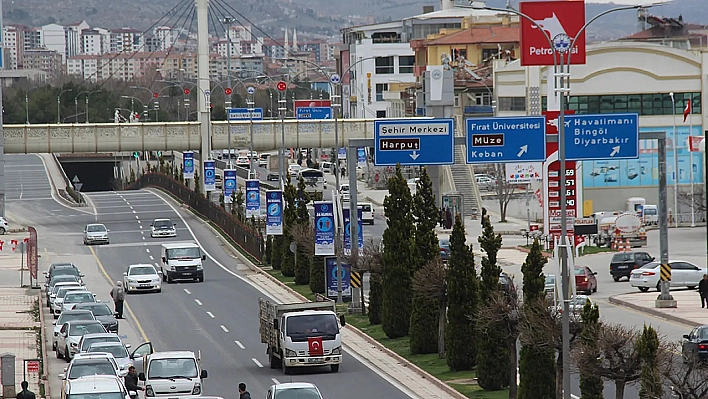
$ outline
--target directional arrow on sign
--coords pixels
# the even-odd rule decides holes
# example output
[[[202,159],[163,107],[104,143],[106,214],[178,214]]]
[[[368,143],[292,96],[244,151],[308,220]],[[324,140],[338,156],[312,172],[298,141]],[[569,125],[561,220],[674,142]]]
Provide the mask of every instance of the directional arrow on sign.
[[[620,151],[621,146],[614,146],[616,147],[612,147],[612,152],[610,153],[610,157],[612,157],[619,153]]]
[[[410,157],[414,160],[416,160],[419,156],[421,154],[416,153],[418,152],[414,150],[412,154],[410,154]]]
[[[73,183],[79,183],[80,181],[78,177],[78,175],[75,175],[72,180]]]
[[[520,147],[520,150],[518,154],[517,153],[517,157],[521,157],[522,155],[528,151],[528,145],[524,145]]]

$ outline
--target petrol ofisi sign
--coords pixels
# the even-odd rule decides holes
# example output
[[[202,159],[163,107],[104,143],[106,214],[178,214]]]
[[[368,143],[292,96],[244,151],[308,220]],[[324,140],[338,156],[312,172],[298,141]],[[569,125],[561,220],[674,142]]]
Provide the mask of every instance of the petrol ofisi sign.
[[[554,65],[553,54],[557,50],[558,61],[563,53],[564,63],[570,53],[570,64],[586,64],[586,44],[585,31],[579,33],[585,22],[585,5],[584,1],[571,0],[573,1],[537,1],[520,3],[520,11],[531,18],[535,23],[521,17],[521,66],[545,66]],[[577,35],[577,38],[571,49],[570,44]],[[553,45],[549,46],[549,38]]]

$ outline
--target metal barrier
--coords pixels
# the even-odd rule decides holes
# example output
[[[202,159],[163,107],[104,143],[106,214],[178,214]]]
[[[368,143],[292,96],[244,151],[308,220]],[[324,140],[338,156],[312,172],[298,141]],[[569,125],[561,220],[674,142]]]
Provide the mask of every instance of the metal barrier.
[[[199,196],[192,190],[178,181],[168,176],[157,173],[146,173],[126,189],[135,190],[147,187],[157,187],[168,191],[184,203],[190,206],[198,213],[219,227],[240,247],[259,261],[263,260],[265,246],[263,236],[259,233],[234,217],[218,205],[211,202],[206,198]]]

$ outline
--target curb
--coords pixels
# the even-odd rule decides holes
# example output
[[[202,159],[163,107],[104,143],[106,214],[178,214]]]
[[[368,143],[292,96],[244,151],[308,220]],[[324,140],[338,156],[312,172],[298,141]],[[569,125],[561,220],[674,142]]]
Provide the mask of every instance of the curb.
[[[685,319],[656,310],[652,308],[643,307],[627,301],[620,299],[615,296],[610,296],[608,299],[610,303],[632,309],[636,311],[649,314],[656,317],[688,326],[693,327],[698,327],[704,324]]]
[[[512,247],[521,252],[526,253],[530,253],[530,249],[525,248],[521,246]],[[550,258],[554,255],[552,253],[544,252],[546,251],[541,251],[541,254],[546,257]]]
[[[41,335],[40,340],[43,346],[42,351],[42,361],[44,374],[40,376],[40,384],[44,385],[45,398],[50,399],[50,386],[48,376],[48,368],[49,366],[47,352],[47,346],[45,340],[47,339],[44,309],[42,299],[42,290],[40,287],[40,291],[38,296],[39,306],[40,330]]]
[[[360,330],[350,325],[345,326],[359,336],[378,349],[394,358],[405,367],[409,368],[425,380],[430,382],[447,393],[455,397],[462,399],[467,399],[464,395],[445,383],[396,353],[392,351]],[[311,302],[306,298],[262,269],[254,264],[237,250],[231,248],[231,243],[224,239],[221,233],[207,222],[205,222],[206,226],[217,235],[231,254],[237,258],[251,270],[263,275],[271,281],[286,289],[294,295],[304,301]],[[190,207],[185,208],[192,213],[197,213]]]

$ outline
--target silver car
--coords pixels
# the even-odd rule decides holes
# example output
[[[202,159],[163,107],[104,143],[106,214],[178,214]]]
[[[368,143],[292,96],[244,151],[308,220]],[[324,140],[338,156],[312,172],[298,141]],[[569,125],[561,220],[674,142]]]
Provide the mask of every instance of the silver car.
[[[85,228],[83,234],[83,241],[84,245],[99,244],[109,244],[109,239],[108,234],[109,230],[102,224],[88,224]]]
[[[161,292],[161,286],[162,278],[160,272],[155,270],[154,265],[146,264],[129,265],[127,272],[124,273],[123,282],[124,288],[127,293],[133,293],[137,291],[152,291]]]
[[[86,291],[86,286],[67,286],[69,287],[60,288],[57,292],[56,296],[52,302],[52,312],[55,319],[59,317],[63,309],[63,304],[64,298],[69,292],[76,291]]]
[[[79,342],[84,335],[96,333],[105,333],[106,331],[102,324],[98,321],[92,320],[94,321],[70,321],[63,324],[57,337],[56,350],[56,357],[60,359],[66,359],[67,362],[71,362],[72,355],[79,352],[78,347]]]
[[[83,303],[96,303],[97,301],[94,294],[88,291],[83,291],[79,290],[81,291],[68,292],[64,297],[62,304],[62,313],[73,308],[76,304]]]
[[[47,295],[47,307],[52,308],[52,304],[60,288],[67,287],[80,287],[85,286],[77,281],[65,281],[57,283],[53,286],[51,288]]]
[[[87,310],[69,310],[62,313],[58,320],[53,322],[53,341],[52,350],[56,352],[57,344],[57,338],[59,334],[61,328],[66,322],[73,321],[90,321],[95,320],[95,317],[91,311]]]
[[[119,342],[98,342],[90,345],[86,353],[107,353],[113,355],[117,363],[121,373],[127,373],[128,368],[133,365],[133,361],[128,353],[127,346]]]

